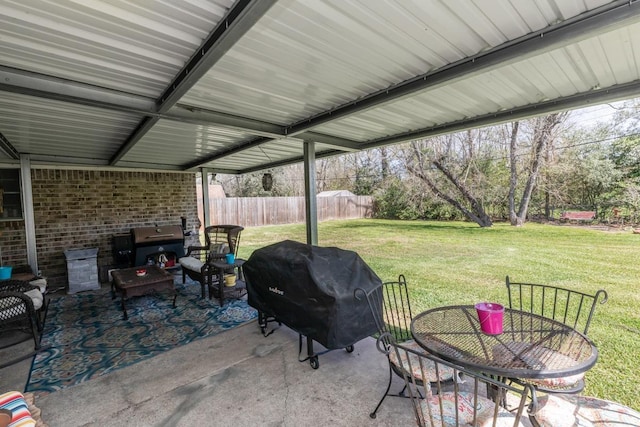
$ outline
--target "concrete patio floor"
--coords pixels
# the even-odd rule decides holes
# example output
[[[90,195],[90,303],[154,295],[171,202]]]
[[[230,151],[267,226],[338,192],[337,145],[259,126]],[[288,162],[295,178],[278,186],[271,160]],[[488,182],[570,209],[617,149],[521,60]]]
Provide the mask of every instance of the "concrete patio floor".
[[[376,350],[374,341],[371,337],[356,343],[353,354],[340,349],[319,356],[320,368],[314,371],[307,362],[298,362],[298,334],[283,325],[268,337],[263,337],[255,321],[232,330],[179,347],[148,360],[132,365],[91,381],[38,398],[35,404],[42,409],[43,420],[51,426],[230,426],[409,426],[415,424],[409,399],[389,397],[385,400],[375,420],[368,417],[385,388],[388,373],[385,356]],[[30,359],[1,370],[0,391],[23,389],[28,377]],[[402,381],[395,377],[393,387],[401,389]],[[315,349],[319,353],[323,348],[316,342]]]

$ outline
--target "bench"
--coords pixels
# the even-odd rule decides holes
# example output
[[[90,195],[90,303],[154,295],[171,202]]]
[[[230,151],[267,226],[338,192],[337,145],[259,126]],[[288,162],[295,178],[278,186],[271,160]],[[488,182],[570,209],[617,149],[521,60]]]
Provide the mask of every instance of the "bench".
[[[561,213],[560,220],[562,222],[568,222],[593,221],[596,216],[596,212],[592,211],[566,211]]]

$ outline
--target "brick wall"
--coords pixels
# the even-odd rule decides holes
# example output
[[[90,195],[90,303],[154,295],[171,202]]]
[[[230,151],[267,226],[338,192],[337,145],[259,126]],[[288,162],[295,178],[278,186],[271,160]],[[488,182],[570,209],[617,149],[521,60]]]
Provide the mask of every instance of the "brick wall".
[[[112,238],[114,234],[128,233],[131,227],[150,226],[181,225],[181,216],[187,217],[187,231],[197,223],[197,205],[195,185],[195,174],[183,173],[32,169],[32,182],[36,237],[39,269],[53,287],[67,285],[67,271],[64,249],[98,248],[98,266],[113,265],[112,250]],[[5,265],[15,265],[26,264],[26,248],[23,221],[0,222],[0,240]]]

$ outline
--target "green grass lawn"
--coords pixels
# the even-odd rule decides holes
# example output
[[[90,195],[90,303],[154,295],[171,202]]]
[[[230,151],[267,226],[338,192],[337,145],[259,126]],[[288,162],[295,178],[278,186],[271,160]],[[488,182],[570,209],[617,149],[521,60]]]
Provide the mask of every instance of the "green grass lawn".
[[[637,389],[640,385],[638,362],[640,350],[640,235],[631,233],[529,223],[522,227],[499,224],[484,229],[470,223],[454,222],[364,220],[326,221],[319,225],[319,246],[334,246],[355,251],[364,259],[383,281],[396,279],[400,273],[407,277],[415,313],[436,306],[455,304],[473,304],[484,299],[506,303],[505,275],[515,281],[542,283],[593,293],[604,288],[609,294],[608,303],[598,307],[588,335],[599,348],[600,356],[596,366],[587,373],[587,386],[583,394],[617,401],[640,411]],[[257,248],[287,239],[306,242],[305,226],[301,224],[247,228],[243,233],[240,248],[240,256],[246,258]]]

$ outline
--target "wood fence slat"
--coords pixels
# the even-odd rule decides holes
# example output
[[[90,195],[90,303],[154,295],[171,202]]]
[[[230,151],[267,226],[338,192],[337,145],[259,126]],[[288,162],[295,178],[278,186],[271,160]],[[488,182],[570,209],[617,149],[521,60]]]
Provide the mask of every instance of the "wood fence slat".
[[[305,201],[303,197],[257,197],[253,198],[210,198],[210,208],[212,224],[237,224],[245,226],[255,226],[296,223],[303,223],[305,219]],[[318,214],[318,220],[367,218],[372,216],[372,196],[340,196],[318,198],[317,202]],[[203,215],[199,212],[201,220]]]

